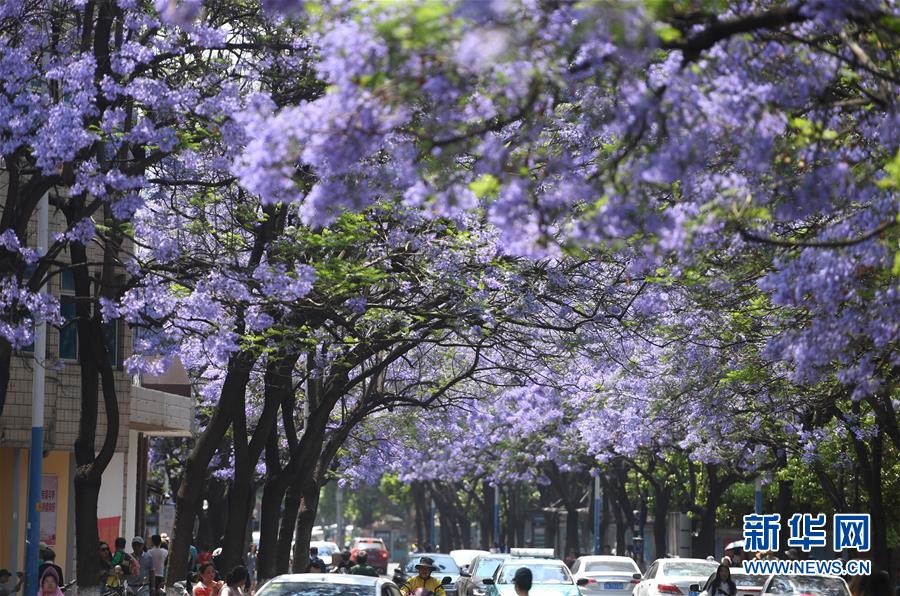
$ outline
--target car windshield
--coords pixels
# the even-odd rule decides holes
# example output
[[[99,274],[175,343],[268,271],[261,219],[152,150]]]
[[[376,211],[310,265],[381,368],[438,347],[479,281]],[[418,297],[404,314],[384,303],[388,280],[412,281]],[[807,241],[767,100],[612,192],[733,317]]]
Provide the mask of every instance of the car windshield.
[[[318,582],[271,582],[258,591],[256,596],[373,596],[375,591],[372,586],[363,585],[337,584]]]
[[[718,564],[714,562],[676,562],[665,564],[662,570],[662,576],[678,577],[697,576],[706,577],[717,570]]]
[[[384,546],[382,544],[374,543],[364,543],[366,544],[361,544],[359,548],[363,550],[370,551],[377,551],[384,550]]]
[[[598,561],[594,562],[589,562],[585,564],[584,573],[622,572],[632,574],[638,571],[634,565],[624,561]]]
[[[438,568],[436,572],[432,573],[458,574],[460,573],[460,569],[449,555],[427,555],[434,560],[434,564]],[[418,563],[421,557],[413,557],[407,564],[405,570],[408,573],[415,573],[417,572],[415,567]]]
[[[480,577],[492,577],[497,569],[504,560],[499,558],[493,559],[489,558],[487,559],[481,559],[472,575]]]
[[[539,564],[531,563],[523,565],[519,565],[514,562],[510,562],[503,567],[498,583],[503,584],[512,584],[517,570],[522,567],[526,567],[531,570],[534,584],[572,584],[573,581],[564,565],[556,564]]]
[[[321,545],[317,547],[319,556],[330,556],[335,552],[336,548],[330,545]]]
[[[839,578],[827,577],[794,576],[790,577],[774,577],[766,593],[773,594],[815,594],[819,596],[848,596],[848,592],[843,581]]]

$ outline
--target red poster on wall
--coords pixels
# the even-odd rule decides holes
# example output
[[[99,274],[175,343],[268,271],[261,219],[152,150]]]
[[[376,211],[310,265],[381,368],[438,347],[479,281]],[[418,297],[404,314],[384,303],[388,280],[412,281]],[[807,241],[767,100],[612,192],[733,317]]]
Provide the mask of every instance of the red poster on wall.
[[[40,541],[50,546],[56,546],[57,522],[58,486],[58,476],[55,474],[44,474],[42,480],[40,498]]]
[[[100,518],[98,520],[98,531],[100,541],[106,542],[111,547],[114,545],[116,537],[119,535],[119,531],[121,518],[119,515],[114,517]]]

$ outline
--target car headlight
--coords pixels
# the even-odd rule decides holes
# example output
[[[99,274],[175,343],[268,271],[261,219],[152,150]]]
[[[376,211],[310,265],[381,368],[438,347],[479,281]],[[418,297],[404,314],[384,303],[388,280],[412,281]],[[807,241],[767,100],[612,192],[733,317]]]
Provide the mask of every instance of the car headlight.
[[[487,589],[475,587],[477,588],[473,588],[473,596],[486,596],[487,592],[486,590]]]

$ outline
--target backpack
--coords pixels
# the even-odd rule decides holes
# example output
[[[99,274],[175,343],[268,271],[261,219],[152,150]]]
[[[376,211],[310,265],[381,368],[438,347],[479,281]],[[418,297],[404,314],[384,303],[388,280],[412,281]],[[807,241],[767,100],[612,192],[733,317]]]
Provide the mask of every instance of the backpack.
[[[123,553],[123,570],[127,576],[136,576],[140,575],[140,566],[137,560],[134,556],[127,553]]]

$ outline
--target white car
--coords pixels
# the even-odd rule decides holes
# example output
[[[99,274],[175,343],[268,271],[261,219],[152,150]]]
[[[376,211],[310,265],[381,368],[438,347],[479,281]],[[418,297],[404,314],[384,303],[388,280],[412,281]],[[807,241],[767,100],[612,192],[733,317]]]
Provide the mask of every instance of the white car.
[[[330,566],[340,560],[340,549],[336,543],[327,541],[310,541],[310,548],[315,547],[318,549],[318,555],[323,561],[325,565]],[[338,559],[332,559],[335,554]]]
[[[689,595],[691,584],[704,584],[712,573],[716,572],[719,565],[717,562],[703,559],[683,558],[666,558],[656,560],[647,570],[642,579],[634,588],[633,596],[666,596]]]
[[[763,588],[763,594],[778,594],[786,596],[793,596],[813,594],[820,596],[851,596],[847,583],[841,577],[833,576],[789,575],[773,575],[767,581]]]
[[[609,596],[630,596],[636,584],[640,581],[634,578],[635,573],[640,575],[640,569],[634,560],[629,557],[609,555],[581,556],[572,565],[572,574],[576,581],[583,578],[589,582],[581,588],[581,592],[586,595]]]
[[[730,570],[732,579],[735,583],[737,590],[736,596],[759,596],[765,583],[769,576],[763,575],[752,575],[745,573],[742,567],[732,567]],[[708,593],[706,589],[713,577],[712,574],[706,581],[697,583],[698,590],[690,590],[699,592],[699,596],[715,596]]]
[[[462,549],[460,550],[452,550],[449,554],[460,568],[462,571],[468,571],[468,568],[477,555],[487,555],[492,554],[488,551],[473,549]]]
[[[398,586],[386,579],[359,575],[339,574],[290,574],[278,576],[268,581],[256,592],[257,596],[401,596]]]

